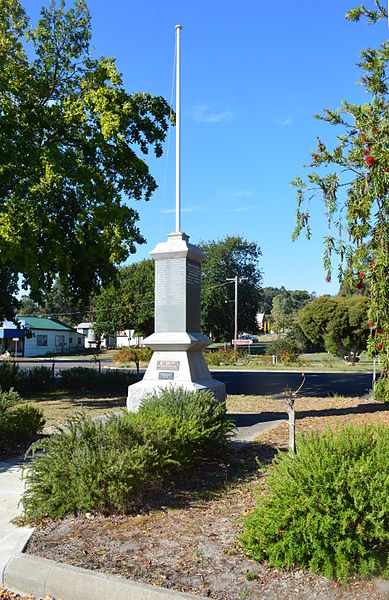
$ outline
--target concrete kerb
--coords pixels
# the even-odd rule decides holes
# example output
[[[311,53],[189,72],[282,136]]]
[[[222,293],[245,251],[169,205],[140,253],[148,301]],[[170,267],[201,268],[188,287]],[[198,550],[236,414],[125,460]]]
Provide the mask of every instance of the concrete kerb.
[[[172,600],[204,598],[190,594],[131,581],[116,575],[110,575],[56,562],[48,559],[19,553],[13,556],[4,570],[3,574],[2,583],[5,588],[13,590],[20,594],[32,594],[37,597],[51,595],[62,600],[123,600]]]

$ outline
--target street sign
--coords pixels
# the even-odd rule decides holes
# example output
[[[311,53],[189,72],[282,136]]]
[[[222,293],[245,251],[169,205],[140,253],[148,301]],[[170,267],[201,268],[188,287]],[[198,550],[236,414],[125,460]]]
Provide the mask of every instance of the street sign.
[[[19,339],[17,336],[16,338],[12,338],[12,341],[17,342],[19,341]]]
[[[250,339],[237,339],[232,340],[232,345],[250,345],[254,342]]]

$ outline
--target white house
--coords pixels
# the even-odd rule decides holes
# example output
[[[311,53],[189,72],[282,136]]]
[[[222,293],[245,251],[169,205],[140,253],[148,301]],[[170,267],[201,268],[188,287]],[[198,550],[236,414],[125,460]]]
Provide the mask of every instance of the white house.
[[[85,336],[84,341],[85,348],[117,348],[117,338],[116,334],[105,336],[101,336],[100,340],[93,330],[93,322],[82,322],[77,327],[77,332]]]
[[[121,331],[117,332],[116,336],[117,340],[117,347],[142,346],[143,344],[143,336],[134,336],[135,330],[131,329]]]
[[[0,354],[7,352],[14,356],[16,351],[18,356],[32,357],[39,356],[44,356],[48,354],[68,354],[82,350],[84,347],[84,336],[68,325],[56,319],[47,318],[32,316],[23,316],[21,315],[17,317],[17,323],[5,321],[0,328]]]

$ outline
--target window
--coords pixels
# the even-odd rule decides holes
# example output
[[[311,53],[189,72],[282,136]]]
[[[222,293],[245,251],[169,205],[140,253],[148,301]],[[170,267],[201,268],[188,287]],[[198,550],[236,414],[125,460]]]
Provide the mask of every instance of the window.
[[[64,340],[65,336],[63,335],[56,335],[55,338],[55,345],[60,347],[64,346]]]
[[[82,340],[79,336],[78,341],[78,345],[81,345],[82,344]]]
[[[87,336],[88,336],[89,330],[88,328],[83,328],[82,333]]]
[[[47,346],[48,336],[45,334],[38,334],[37,337],[37,346]]]
[[[69,337],[69,344],[72,344],[73,341],[72,337]]]

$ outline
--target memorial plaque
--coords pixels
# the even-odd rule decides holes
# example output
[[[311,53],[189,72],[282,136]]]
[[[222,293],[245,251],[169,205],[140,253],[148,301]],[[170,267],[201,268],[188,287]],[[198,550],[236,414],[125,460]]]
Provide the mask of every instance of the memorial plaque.
[[[186,273],[186,288],[187,292],[186,305],[186,330],[190,332],[200,332],[201,308],[201,303],[200,299],[201,291],[201,268],[199,263],[191,260],[187,260]]]
[[[180,361],[176,361],[160,360],[161,361],[157,361],[157,370],[174,371],[178,371],[180,367]]]
[[[183,256],[182,258],[167,258],[156,261],[155,320],[156,332],[185,331],[186,321],[186,260]]]
[[[158,379],[161,380],[174,380],[174,372],[160,372],[158,375]]]

